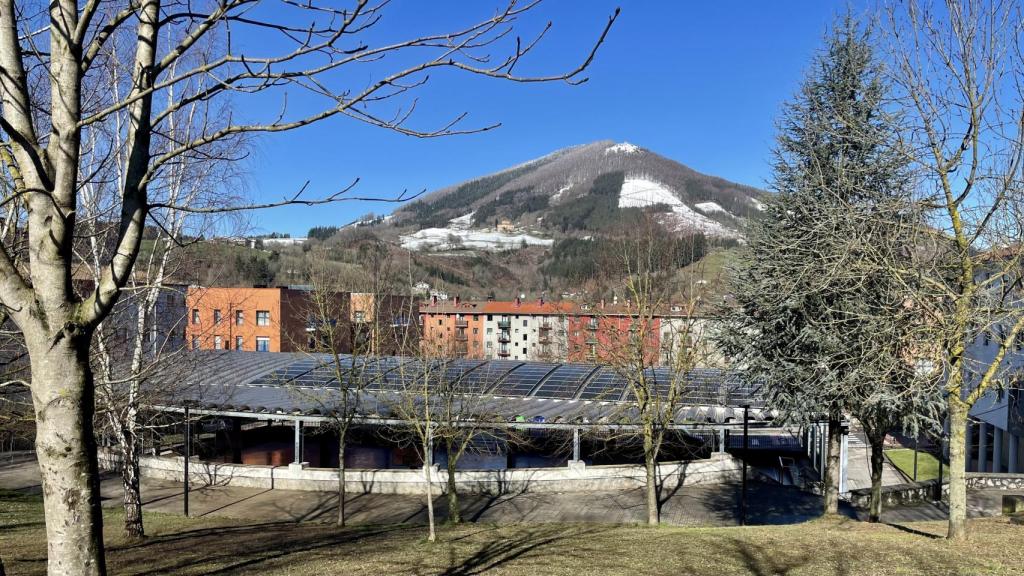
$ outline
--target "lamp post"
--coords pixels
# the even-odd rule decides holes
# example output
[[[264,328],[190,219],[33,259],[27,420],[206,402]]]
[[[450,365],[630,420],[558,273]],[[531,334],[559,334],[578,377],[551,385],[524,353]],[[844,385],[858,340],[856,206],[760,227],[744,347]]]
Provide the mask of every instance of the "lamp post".
[[[747,464],[749,445],[749,403],[742,406],[744,410],[743,419],[743,447],[742,470],[741,500],[740,521],[740,525],[746,525],[747,515]]]
[[[185,431],[184,438],[185,449],[184,452],[183,504],[185,517],[189,517],[189,494],[190,490],[189,475],[189,466],[191,455],[191,436],[190,409],[187,403],[184,408]]]

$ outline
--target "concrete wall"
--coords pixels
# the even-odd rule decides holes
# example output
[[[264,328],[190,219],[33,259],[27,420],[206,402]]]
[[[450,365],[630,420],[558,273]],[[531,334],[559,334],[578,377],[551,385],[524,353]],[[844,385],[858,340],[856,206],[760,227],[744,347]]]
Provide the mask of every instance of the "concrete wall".
[[[883,486],[882,491],[883,507],[934,501],[935,492],[938,480]],[[1024,474],[987,473],[967,472],[965,481],[968,489],[977,490],[991,489],[1002,490],[1024,490]],[[865,509],[869,508],[870,496],[870,488],[849,491],[849,500],[853,506]],[[942,492],[944,501],[948,494],[948,478],[943,481]]]
[[[566,467],[552,468],[456,471],[457,489],[465,493],[502,494],[528,492],[618,491],[643,487],[645,479],[643,466],[633,465],[590,466],[573,463]],[[204,462],[192,460],[189,472],[191,480],[196,485],[228,485],[268,489],[332,491],[337,489],[337,470],[297,466],[253,466]],[[686,462],[664,463],[659,466],[659,474],[665,488],[739,481],[743,464],[730,456],[717,454],[710,459]],[[388,469],[368,470],[346,470],[347,490],[351,492],[417,494],[424,492],[424,471],[420,469]],[[183,461],[182,457],[144,456],[140,462],[143,478],[183,481]],[[119,464],[117,455],[107,450],[100,449],[100,465],[102,469],[116,469]],[[442,493],[446,486],[446,473],[434,466],[431,476],[437,490]]]

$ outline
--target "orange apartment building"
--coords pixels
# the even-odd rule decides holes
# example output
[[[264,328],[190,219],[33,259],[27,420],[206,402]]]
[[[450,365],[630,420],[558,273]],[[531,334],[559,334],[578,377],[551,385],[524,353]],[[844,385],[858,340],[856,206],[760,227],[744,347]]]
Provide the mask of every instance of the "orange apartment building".
[[[311,350],[318,348],[317,316],[311,303],[309,291],[299,288],[193,287],[188,288],[186,296],[187,321],[186,328],[186,341],[191,349],[284,352]],[[415,323],[403,309],[409,306],[409,298],[399,296],[385,296],[378,302],[372,294],[339,292],[332,296],[337,299],[331,306],[339,315],[330,322],[342,324],[346,329],[334,330],[339,351],[351,353],[354,342],[390,342],[395,332],[407,332],[415,338]],[[391,349],[368,350],[361,348],[366,353],[394,353]]]
[[[628,304],[592,305],[573,302],[520,301],[461,301],[457,298],[451,301],[431,301],[420,306],[423,352],[431,355],[491,359],[587,362],[611,362],[624,348],[623,344],[639,330],[644,331],[646,362],[653,364],[669,358],[671,352],[665,348],[676,340],[675,334],[687,328],[692,323],[676,308],[643,321]]]

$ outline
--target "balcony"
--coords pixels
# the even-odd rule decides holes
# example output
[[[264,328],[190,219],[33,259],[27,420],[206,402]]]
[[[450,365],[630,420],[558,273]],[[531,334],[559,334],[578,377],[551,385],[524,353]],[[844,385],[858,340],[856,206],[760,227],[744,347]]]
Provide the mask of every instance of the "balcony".
[[[511,328],[511,320],[506,319],[504,320],[499,319],[497,323],[498,324],[498,328],[503,330],[507,330]]]
[[[511,341],[511,335],[507,332],[504,331],[498,334],[498,341],[501,343],[510,343]]]
[[[598,328],[598,323],[596,320],[592,320],[587,323],[587,329],[592,330],[597,330]]]
[[[454,350],[457,355],[468,355],[468,346],[466,342],[456,342]]]
[[[498,356],[501,357],[506,358],[511,355],[510,354],[510,350],[507,348],[500,348],[498,351]]]
[[[543,322],[539,327],[539,329],[543,332],[549,331],[552,329],[552,325],[548,322]]]
[[[464,342],[468,340],[468,334],[464,331],[458,331],[455,335],[455,340],[458,341]]]
[[[547,335],[546,334],[542,334],[541,336],[540,334],[538,341],[542,344],[548,344],[551,342],[551,338]]]
[[[468,327],[468,320],[464,318],[460,319],[456,319],[455,324],[456,328],[464,328]]]
[[[598,343],[596,336],[592,335],[588,335],[585,340],[586,344],[594,345]]]

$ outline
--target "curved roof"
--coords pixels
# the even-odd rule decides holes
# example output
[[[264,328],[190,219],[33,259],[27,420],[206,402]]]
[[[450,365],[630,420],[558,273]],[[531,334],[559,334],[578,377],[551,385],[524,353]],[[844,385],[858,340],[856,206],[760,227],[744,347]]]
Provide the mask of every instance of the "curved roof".
[[[631,391],[625,378],[611,367],[593,364],[461,359],[426,359],[393,356],[373,357],[339,356],[342,369],[337,371],[329,354],[222,351],[194,351],[182,355],[190,368],[163,370],[151,379],[151,384],[171,390],[159,404],[166,406],[189,404],[213,410],[256,413],[315,414],[322,411],[313,396],[339,389],[338,374],[346,381],[346,389],[363,389],[360,411],[386,418],[388,398],[403,390],[419,387],[456,386],[461,392],[488,399],[496,411],[512,419],[537,422],[604,421],[614,416],[618,422],[628,410]],[[705,368],[694,369],[678,378],[667,368],[652,368],[645,374],[663,394],[678,385],[680,410],[676,421],[722,423],[742,421],[742,405],[751,404],[754,419],[768,419],[756,386],[744,382],[736,372]]]

